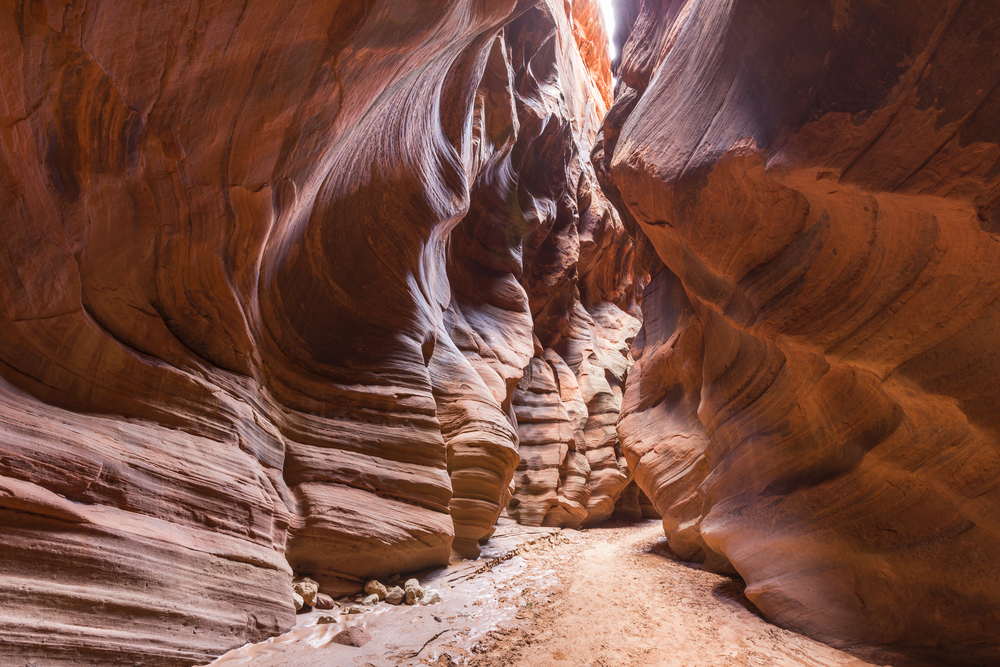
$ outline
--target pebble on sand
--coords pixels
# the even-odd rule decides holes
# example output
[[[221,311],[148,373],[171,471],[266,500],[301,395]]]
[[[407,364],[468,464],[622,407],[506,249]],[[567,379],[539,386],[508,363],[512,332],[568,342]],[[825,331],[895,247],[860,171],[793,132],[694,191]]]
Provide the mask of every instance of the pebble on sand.
[[[319,586],[317,582],[309,578],[305,577],[293,582],[293,591],[302,597],[304,605],[311,607],[315,605],[316,597],[319,593]]]
[[[436,589],[426,588],[423,591],[423,595],[420,601],[420,604],[427,605],[438,603],[442,601],[442,598],[440,594]]]
[[[417,604],[421,599],[423,595],[423,590],[416,579],[408,579],[404,585],[405,596],[406,604],[411,605]]]
[[[355,647],[360,647],[371,641],[371,636],[362,626],[353,626],[342,631],[333,637],[332,642],[341,645]]]
[[[405,598],[405,591],[397,585],[387,592],[386,598],[386,602],[395,605],[401,604]]]
[[[376,580],[371,580],[365,584],[364,590],[367,595],[377,595],[379,600],[385,599],[387,593],[387,589],[383,584]]]

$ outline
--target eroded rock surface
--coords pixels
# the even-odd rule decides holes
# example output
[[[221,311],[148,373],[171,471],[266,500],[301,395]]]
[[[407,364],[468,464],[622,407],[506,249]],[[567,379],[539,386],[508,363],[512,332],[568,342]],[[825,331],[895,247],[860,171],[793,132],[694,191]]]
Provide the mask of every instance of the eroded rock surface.
[[[191,664],[289,628],[294,617],[293,574],[313,578],[324,596],[359,591],[366,581],[476,555],[504,507],[525,524],[580,526],[643,507],[630,479],[650,498],[678,555],[745,577],[748,595],[770,619],[825,641],[948,650],[968,663],[997,664],[1000,542],[1000,358],[995,351],[1000,308],[1000,17],[989,3],[922,0],[902,11],[896,2],[619,0],[622,52],[615,106],[596,2],[589,0],[195,2],[183,5],[105,0],[99,3],[20,2],[0,10],[0,585],[2,657],[30,664],[108,663]],[[644,286],[645,323],[629,357]]]
[[[628,378],[619,435],[636,480],[662,514],[671,547],[681,556],[739,572],[748,582],[747,594],[767,617],[787,627],[836,643],[878,643],[961,655],[961,664],[996,664],[1000,639],[1000,584],[991,565],[1000,559],[1000,355],[996,353],[1000,300],[1000,15],[989,4],[927,0],[907,8],[880,2],[643,1],[622,3],[620,22],[632,29],[620,61],[620,87],[593,156],[607,195],[650,241],[665,266],[645,290],[644,327],[633,351],[637,361]]]
[[[640,324],[637,293],[641,293],[649,263],[642,261],[617,214],[599,189],[589,155],[598,127],[591,122],[606,113],[608,79],[597,77],[584,78],[579,75],[594,65],[582,63],[596,58],[600,67],[607,67],[607,51],[593,48],[605,40],[595,4],[574,4],[572,32],[562,23],[568,17],[558,14],[546,32],[518,41],[525,45],[541,44],[530,61],[533,80],[562,80],[560,87],[520,86],[519,93],[539,91],[539,96],[518,102],[530,118],[547,114],[569,121],[553,158],[539,168],[549,185],[549,207],[524,238],[525,287],[534,324],[534,354],[514,395],[513,406],[518,425],[520,458],[509,515],[525,525],[570,526],[601,522],[610,516],[616,499],[631,478],[615,432],[625,378],[632,361],[628,348]],[[547,23],[538,8],[522,17],[511,29],[534,33]],[[561,90],[582,88],[589,105],[583,117]],[[578,50],[568,49],[559,36],[573,33]],[[560,55],[548,61],[544,55],[554,47]]]
[[[655,507],[633,479],[624,489],[616,502],[613,514],[614,517],[630,520],[637,520],[645,518],[661,518]]]
[[[625,335],[636,323],[608,309],[633,301],[606,288],[627,274],[625,264],[586,270],[588,237],[609,253],[627,244],[621,233],[590,234],[585,230],[615,226],[610,213],[593,224],[563,207],[597,199],[586,158],[610,96],[610,80],[594,2],[460,1],[428,3],[376,0],[162,4],[110,0],[90,4],[20,3],[0,10],[0,325],[0,522],[3,655],[55,665],[81,659],[187,665],[290,627],[293,617],[292,573],[313,578],[325,594],[355,592],[369,579],[445,563],[453,547],[473,555],[507,502],[518,457],[512,394],[535,353],[533,327],[541,309],[552,322],[579,308],[534,306],[545,276],[557,276],[563,298],[574,272],[602,285],[581,302],[592,320],[573,330],[596,341],[593,355],[625,358]],[[569,360],[577,376],[605,376],[600,360]],[[592,412],[609,431],[607,389],[598,388]],[[624,362],[616,358],[611,370],[620,385]]]

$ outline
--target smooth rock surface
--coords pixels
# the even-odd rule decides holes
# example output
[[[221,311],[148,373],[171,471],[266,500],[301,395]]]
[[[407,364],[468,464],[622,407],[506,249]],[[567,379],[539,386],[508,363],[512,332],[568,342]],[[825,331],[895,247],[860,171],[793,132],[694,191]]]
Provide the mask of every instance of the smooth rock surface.
[[[511,26],[511,35],[540,32],[537,37],[521,39],[525,45],[542,44],[520,58],[531,58],[531,76],[539,83],[518,87],[518,103],[526,109],[521,125],[558,122],[539,168],[546,176],[535,181],[545,183],[548,212],[537,215],[523,243],[524,271],[523,281],[533,322],[533,355],[514,394],[512,405],[518,428],[520,463],[514,477],[513,497],[508,507],[509,515],[527,526],[579,526],[584,523],[599,523],[612,514],[614,502],[630,478],[615,432],[625,375],[632,362],[628,347],[639,326],[638,296],[646,279],[647,263],[640,261],[616,211],[601,193],[589,157],[598,127],[590,124],[591,117],[576,118],[572,98],[565,100],[560,92],[581,85],[598,118],[606,113],[608,78],[584,76],[592,57],[606,63],[606,53],[595,47],[605,41],[594,3],[575,3],[571,17],[535,8]],[[567,17],[572,19],[578,53],[565,42]],[[559,48],[554,58],[546,53],[552,40]],[[543,80],[561,81],[559,88],[540,84]]]
[[[615,504],[613,516],[619,518],[630,520],[636,520],[646,518],[661,518],[658,512],[633,479],[625,488]]]
[[[595,29],[596,2],[450,1],[422,4],[393,0],[164,4],[107,0],[92,4],[20,3],[0,10],[0,538],[5,546],[0,584],[5,659],[59,665],[80,661],[188,665],[285,630],[294,622],[292,572],[307,574],[334,597],[357,592],[362,581],[447,563],[453,549],[474,556],[509,499],[519,440],[511,397],[535,351],[522,239],[539,228],[538,241],[576,243],[571,228],[553,227],[564,192],[579,190],[577,176],[611,95],[604,40]],[[25,588],[51,592],[25,598]]]
[[[771,621],[825,641],[890,645],[971,665],[1000,663],[1000,579],[993,575],[1000,552],[1000,358],[997,352],[1000,292],[1000,16],[989,3],[926,0],[908,6],[865,0],[819,3],[802,0],[707,2],[619,2],[621,22],[632,28],[620,61],[619,88],[594,153],[595,169],[628,225],[646,235],[664,265],[643,296],[644,329],[636,339],[618,432],[635,479],[659,510],[673,551],[721,572],[733,567],[747,582],[746,594]]]

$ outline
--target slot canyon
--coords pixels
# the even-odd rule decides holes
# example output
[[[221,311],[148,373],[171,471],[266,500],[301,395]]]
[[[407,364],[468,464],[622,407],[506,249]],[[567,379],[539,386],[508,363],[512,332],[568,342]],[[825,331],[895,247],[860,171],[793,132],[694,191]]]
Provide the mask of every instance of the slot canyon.
[[[0,66],[0,666],[389,665],[823,666],[1000,666],[1000,5],[986,0],[1,0]]]

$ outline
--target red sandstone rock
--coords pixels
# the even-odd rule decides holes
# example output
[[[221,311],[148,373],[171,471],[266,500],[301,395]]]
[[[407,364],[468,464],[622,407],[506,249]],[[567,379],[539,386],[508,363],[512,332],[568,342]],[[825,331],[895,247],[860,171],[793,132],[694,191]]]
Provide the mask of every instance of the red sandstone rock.
[[[647,518],[661,518],[656,509],[634,481],[631,481],[622,492],[615,504],[613,516],[625,519],[637,520]]]
[[[660,519],[662,518],[659,512],[650,500],[641,489],[639,489],[637,501],[642,518],[649,519]]]
[[[617,518],[637,520],[642,518],[642,511],[640,507],[638,498],[640,491],[638,487],[634,482],[630,482],[622,492],[615,504],[613,516]]]
[[[666,266],[644,294],[644,331],[637,340],[618,433],[636,480],[662,513],[670,544],[679,554],[723,569],[730,564],[748,581],[746,594],[769,619],[826,641],[876,643],[961,654],[965,664],[996,664],[1000,642],[1000,586],[991,566],[1000,559],[999,356],[995,353],[1000,299],[1000,66],[1000,15],[988,4],[928,0],[912,6],[873,2],[644,1],[623,3],[633,30],[622,54],[618,95],[594,154],[597,172],[629,225],[639,225]]]
[[[627,348],[639,325],[636,292],[642,288],[646,265],[639,262],[622,223],[597,186],[592,166],[579,156],[588,156],[597,130],[591,119],[604,116],[609,81],[584,75],[597,63],[603,68],[608,59],[596,4],[576,3],[573,13],[575,45],[565,45],[566,17],[559,12],[546,13],[539,5],[510,26],[510,36],[525,35],[516,40],[527,48],[540,43],[531,59],[531,74],[536,84],[517,89],[523,125],[550,122],[542,114],[555,115],[567,130],[553,140],[552,154],[532,181],[548,183],[548,209],[539,213],[524,241],[525,285],[537,340],[534,358],[513,400],[518,423],[520,461],[509,514],[527,525],[577,526],[606,520],[630,476],[614,430],[620,406],[622,385],[631,361]],[[590,113],[581,118],[574,100],[589,99]],[[559,88],[537,84],[544,79],[561,81]],[[559,90],[581,90],[564,101]],[[548,43],[556,43],[556,57],[547,56]]]
[[[371,641],[371,636],[365,628],[360,626],[353,626],[336,634],[331,640],[332,643],[352,647],[360,647],[365,645]]]
[[[357,590],[365,580],[447,562],[452,546],[473,554],[506,503],[518,455],[511,396],[535,348],[521,239],[526,235],[561,247],[582,241],[579,227],[552,226],[567,191],[580,203],[580,171],[610,95],[594,2],[532,4],[517,1],[413,3],[390,0],[235,4],[208,0],[189,6],[108,1],[69,6],[40,2],[0,10],[0,405],[0,528],[3,655],[57,665],[79,660],[190,664],[288,628],[293,621],[292,572],[314,578],[327,595]],[[595,320],[595,356],[622,336],[598,328],[633,325],[619,314]],[[596,271],[594,279],[629,286],[625,264]],[[629,300],[593,291],[595,309]],[[559,260],[564,276],[585,254],[573,252]],[[615,253],[627,240],[618,232],[601,240]],[[546,21],[510,25],[530,11]],[[607,391],[591,392],[604,411]]]

